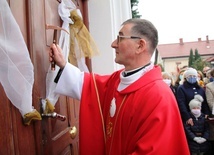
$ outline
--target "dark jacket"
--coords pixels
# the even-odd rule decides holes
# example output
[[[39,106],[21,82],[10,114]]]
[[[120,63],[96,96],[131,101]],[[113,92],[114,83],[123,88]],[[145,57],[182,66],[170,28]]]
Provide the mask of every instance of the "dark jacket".
[[[176,98],[176,91],[177,91],[175,86],[171,85],[170,84],[170,88],[175,96]]]
[[[185,123],[190,117],[189,111],[190,112],[189,106],[189,102],[193,99],[196,94],[198,94],[202,96],[204,100],[202,104],[202,113],[207,114],[205,115],[210,115],[210,111],[207,102],[204,89],[197,84],[198,83],[192,84],[191,84],[186,81],[183,84],[178,87],[177,92],[176,98],[177,100],[180,111],[182,118],[182,119]]]
[[[194,125],[192,126],[185,123],[184,124],[185,131],[187,138],[189,147],[191,152],[199,153],[200,152],[204,152],[208,151],[209,147],[209,143],[207,141],[201,144],[199,144],[193,140],[196,137],[202,137],[208,140],[209,136],[209,125],[205,118],[205,115],[203,114],[197,119],[190,113],[189,113],[192,119],[193,119]]]

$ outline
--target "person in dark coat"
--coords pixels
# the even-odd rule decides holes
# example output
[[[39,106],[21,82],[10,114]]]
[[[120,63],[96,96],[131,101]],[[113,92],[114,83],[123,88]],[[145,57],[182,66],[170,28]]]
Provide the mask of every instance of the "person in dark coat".
[[[206,117],[210,115],[211,112],[210,111],[207,102],[204,89],[198,85],[197,78],[197,71],[193,68],[189,68],[185,71],[184,76],[184,80],[183,84],[178,87],[176,96],[179,108],[183,122],[187,123],[188,124],[193,125],[193,119],[191,118],[189,106],[189,102],[194,98],[194,96],[198,94],[202,96],[204,100],[202,103],[202,110],[201,108],[202,113],[204,113]]]
[[[205,154],[209,149],[209,144],[207,140],[208,140],[209,136],[209,125],[205,118],[205,116],[202,112],[201,114],[201,104],[203,101],[203,100],[202,96],[198,95],[195,95],[194,99],[191,100],[189,104],[189,107],[191,112],[189,113],[191,117],[193,120],[194,125],[193,126],[189,124],[184,123],[184,126],[186,134],[191,155],[205,155]]]

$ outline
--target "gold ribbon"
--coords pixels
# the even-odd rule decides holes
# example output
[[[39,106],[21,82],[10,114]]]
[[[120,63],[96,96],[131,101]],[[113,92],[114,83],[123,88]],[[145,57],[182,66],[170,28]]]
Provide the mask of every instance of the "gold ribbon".
[[[70,31],[70,47],[69,58],[69,62],[74,65],[77,66],[77,59],[81,58],[82,57],[88,57],[90,58],[95,55],[99,53],[98,50],[98,49],[94,41],[86,27],[83,22],[81,17],[78,14],[76,9],[72,11],[71,10],[70,16],[71,20],[75,23],[69,25]],[[80,50],[79,56],[76,55],[74,51],[78,49]]]
[[[26,125],[30,125],[31,121],[38,120],[42,120],[40,113],[36,110],[34,109],[33,111],[25,114],[24,117],[24,124]]]
[[[45,114],[49,113],[53,113],[55,108],[51,102],[47,99],[46,100],[46,105],[45,109],[43,113]]]

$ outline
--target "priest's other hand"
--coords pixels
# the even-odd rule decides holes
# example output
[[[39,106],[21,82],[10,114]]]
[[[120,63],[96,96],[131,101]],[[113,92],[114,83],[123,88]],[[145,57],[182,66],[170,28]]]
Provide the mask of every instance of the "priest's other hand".
[[[66,62],[63,55],[62,50],[59,46],[59,45],[52,44],[50,47],[49,52],[49,60],[50,62],[55,61],[56,65],[57,65],[61,68],[63,69],[65,67],[66,63]]]

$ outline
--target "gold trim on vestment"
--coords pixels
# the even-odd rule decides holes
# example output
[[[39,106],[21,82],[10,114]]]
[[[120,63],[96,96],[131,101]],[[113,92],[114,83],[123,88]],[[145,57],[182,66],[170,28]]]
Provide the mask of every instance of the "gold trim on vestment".
[[[103,130],[105,143],[106,143],[106,139],[105,126],[102,112],[101,107],[100,101],[99,94],[96,83],[95,78],[93,73],[92,72],[92,77],[93,79],[96,92],[98,103],[101,117],[103,126]]]

